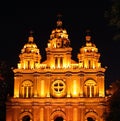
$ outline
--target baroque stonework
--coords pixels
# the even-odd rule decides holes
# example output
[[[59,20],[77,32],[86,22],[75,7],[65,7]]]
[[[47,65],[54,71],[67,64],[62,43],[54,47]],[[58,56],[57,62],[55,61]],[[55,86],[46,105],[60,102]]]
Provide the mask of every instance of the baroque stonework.
[[[50,37],[48,41],[47,46],[45,49],[46,53],[46,60],[41,62],[42,56],[41,58],[40,50],[35,43],[33,34],[31,32],[28,38],[28,42],[24,45],[19,56],[20,61],[17,66],[14,70],[14,96],[9,98],[6,104],[7,105],[6,114],[6,121],[65,121],[103,121],[102,115],[106,108],[105,83],[104,78],[106,69],[101,65],[100,58],[100,54],[97,47],[92,41],[92,37],[88,34],[86,34],[85,39],[85,44],[81,47],[79,52],[77,56],[78,61],[72,60],[72,48],[70,45],[70,41],[68,35],[67,30],[63,28],[62,24],[63,24],[61,19],[58,19],[56,28],[52,30]]]

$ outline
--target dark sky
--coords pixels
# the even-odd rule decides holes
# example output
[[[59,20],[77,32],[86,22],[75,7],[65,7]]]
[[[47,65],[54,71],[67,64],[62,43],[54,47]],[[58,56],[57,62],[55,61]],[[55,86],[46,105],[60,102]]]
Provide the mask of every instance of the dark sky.
[[[73,49],[73,56],[72,58],[76,60],[80,48],[84,42],[84,38],[86,30],[89,29],[91,30],[92,39],[98,48],[98,49],[101,54],[101,55],[100,59],[103,67],[107,66],[106,74],[105,78],[108,85],[109,84],[114,81],[120,79],[119,68],[120,70],[120,55],[119,51],[120,45],[120,41],[116,41],[112,39],[113,35],[115,34],[112,28],[113,27],[108,26],[108,24],[104,16],[105,11],[109,5],[107,2],[95,3],[91,2],[87,3],[79,3],[79,6],[77,3],[72,5],[61,3],[56,3],[52,4],[52,3],[42,6],[37,5],[37,3],[30,6],[29,5],[16,7],[8,7],[5,12],[3,8],[3,11],[1,15],[0,13],[0,20],[1,18],[0,25],[0,59],[3,60],[7,61],[11,66],[16,67],[16,66],[19,61],[19,55],[21,50],[23,46],[27,41],[27,39],[30,30],[33,30],[36,44],[37,44],[43,58],[44,59],[45,52],[45,48],[47,45],[48,40],[52,30],[55,28],[56,24],[57,16],[59,13],[62,14],[63,25],[64,27],[67,31],[69,35],[69,38],[71,42],[71,46]]]

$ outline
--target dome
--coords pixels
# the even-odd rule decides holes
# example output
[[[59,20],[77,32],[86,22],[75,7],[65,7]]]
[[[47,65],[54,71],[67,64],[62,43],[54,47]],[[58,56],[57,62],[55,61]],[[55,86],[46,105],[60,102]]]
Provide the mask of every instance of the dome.
[[[37,46],[34,42],[34,38],[31,34],[28,38],[28,42],[24,45],[22,51],[21,49],[21,53],[39,53],[39,50]]]

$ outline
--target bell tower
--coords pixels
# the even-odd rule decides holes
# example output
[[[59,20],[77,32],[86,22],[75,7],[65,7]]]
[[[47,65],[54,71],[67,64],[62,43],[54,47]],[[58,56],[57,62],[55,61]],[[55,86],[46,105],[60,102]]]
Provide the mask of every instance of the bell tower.
[[[83,89],[83,93],[82,95],[86,97],[104,97],[105,95],[104,80],[104,76],[105,68],[101,67],[100,58],[100,53],[98,52],[98,48],[96,46],[92,41],[92,38],[89,32],[88,31],[85,37],[85,45],[83,45],[80,49],[80,53],[78,54],[79,66],[79,67],[82,72],[84,80]]]
[[[71,54],[72,48],[70,46],[70,41],[68,37],[68,35],[66,29],[63,29],[62,24],[63,24],[60,15],[56,23],[57,25],[57,27],[53,30],[52,30],[48,44],[47,49],[46,47],[47,58],[49,61],[50,62],[48,66],[51,68],[66,68],[70,67],[71,61],[70,63],[71,58]]]
[[[37,47],[37,46],[34,42],[33,31],[30,31],[30,34],[28,38],[28,41],[21,50],[21,52],[19,56],[20,59],[20,63],[18,63],[18,69],[32,69],[39,68],[41,57],[39,50]]]

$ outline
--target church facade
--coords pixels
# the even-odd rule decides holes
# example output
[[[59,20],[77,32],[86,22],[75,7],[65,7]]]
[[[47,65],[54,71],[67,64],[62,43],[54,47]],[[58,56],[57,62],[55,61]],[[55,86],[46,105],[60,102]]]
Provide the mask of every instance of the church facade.
[[[63,28],[61,19],[58,18],[56,28],[51,31],[50,38],[48,41],[47,46],[45,49],[46,53],[46,61],[41,62],[42,57],[39,49],[34,41],[34,37],[32,33],[28,36],[28,41],[23,47],[19,56],[20,60],[17,66],[14,70],[14,96],[9,98],[6,104],[6,121],[103,121],[103,113],[106,108],[105,103],[106,105],[105,86],[105,73],[106,69],[102,65],[100,61],[100,54],[97,47],[92,41],[91,36],[86,34],[85,39],[85,43],[80,49],[79,53],[77,54],[78,62],[72,59],[72,48],[70,45],[70,41],[68,35],[67,30]]]

